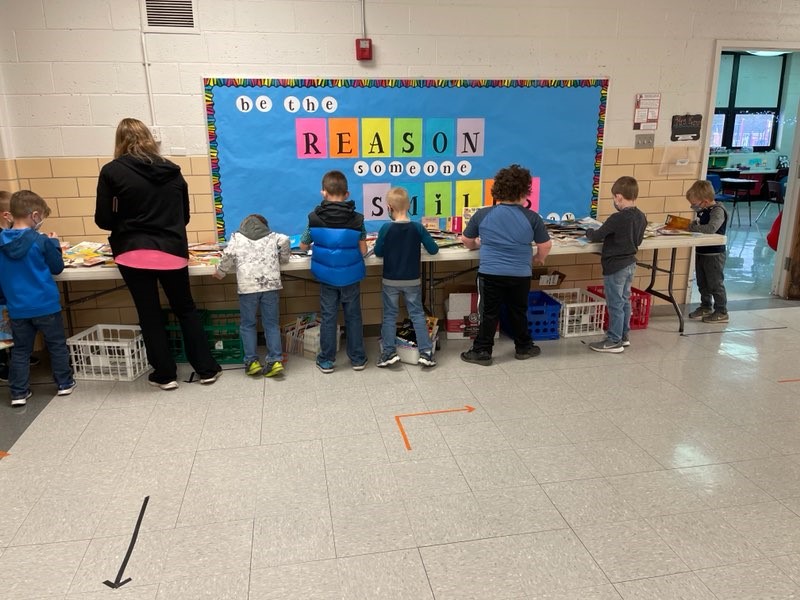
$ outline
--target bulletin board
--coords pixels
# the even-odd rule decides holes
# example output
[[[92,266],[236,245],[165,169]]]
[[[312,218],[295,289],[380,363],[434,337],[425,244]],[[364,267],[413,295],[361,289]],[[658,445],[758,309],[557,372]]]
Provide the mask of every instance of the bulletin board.
[[[395,185],[407,188],[412,199],[411,218],[460,216],[463,206],[492,205],[491,180],[498,169],[516,162],[531,170],[534,180],[527,206],[543,214],[571,212],[577,216],[596,215],[608,79],[571,80],[291,79],[250,79],[206,78],[204,84],[217,233],[220,242],[230,237],[246,215],[257,212],[267,217],[273,230],[291,235],[303,232],[309,212],[320,202],[321,177],[329,170],[340,170],[348,177],[350,196],[365,217],[367,231],[377,231],[387,219],[385,193]]]

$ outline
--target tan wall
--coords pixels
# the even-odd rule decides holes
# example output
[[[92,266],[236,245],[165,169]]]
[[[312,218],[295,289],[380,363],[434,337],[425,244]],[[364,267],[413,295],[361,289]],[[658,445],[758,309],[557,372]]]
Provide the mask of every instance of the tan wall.
[[[35,158],[0,161],[0,190],[32,189],[44,197],[53,210],[45,228],[57,232],[63,240],[75,243],[85,240],[106,241],[106,233],[95,226],[93,220],[96,184],[100,167],[108,161],[108,157],[90,158]],[[689,214],[685,191],[695,178],[659,175],[663,148],[642,150],[610,148],[604,150],[598,216],[601,220],[613,211],[609,187],[621,175],[633,175],[640,183],[639,207],[647,214],[649,221],[663,222],[667,214]],[[190,243],[215,241],[215,224],[208,158],[204,156],[170,158],[180,165],[188,183],[192,207],[192,218],[188,228]],[[128,294],[122,290],[76,305],[73,310],[75,327],[79,329],[98,323],[136,323],[136,314]],[[582,287],[603,282],[599,259],[596,255],[573,255],[549,258],[547,263],[568,275],[563,287]],[[319,310],[318,286],[310,281],[297,281],[286,277],[281,303],[282,321],[289,321],[293,315]],[[232,277],[220,282],[210,277],[193,278],[193,292],[196,302],[204,308],[238,308],[235,283]],[[381,319],[380,269],[372,267],[362,285],[362,305],[365,324],[378,324]],[[678,300],[682,301],[688,278],[690,250],[681,250],[679,254],[675,282]],[[73,282],[70,288],[72,298],[112,287],[117,283]],[[475,263],[466,262],[437,264],[435,275],[438,279],[472,267]],[[643,288],[649,283],[649,271],[640,268],[633,286]],[[452,279],[453,284],[474,284],[474,271]],[[443,292],[439,290],[434,305],[439,314],[442,310]],[[658,275],[657,289],[666,289],[666,275]],[[645,251],[640,259],[646,262],[651,258]]]

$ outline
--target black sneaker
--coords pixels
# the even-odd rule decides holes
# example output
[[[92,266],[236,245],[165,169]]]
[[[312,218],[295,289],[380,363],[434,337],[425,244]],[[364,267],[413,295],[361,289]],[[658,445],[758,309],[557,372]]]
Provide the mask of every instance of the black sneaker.
[[[519,360],[524,360],[538,356],[541,352],[541,348],[535,345],[531,345],[529,348],[521,349],[515,351],[515,358]]]
[[[712,314],[713,310],[709,307],[700,306],[691,312],[687,315],[690,319],[702,319],[706,316]]]
[[[466,362],[486,366],[492,365],[492,357],[490,353],[486,351],[478,351],[471,349],[460,354],[461,359]]]
[[[722,312],[715,311],[703,317],[702,321],[706,323],[729,323],[729,316],[727,312],[724,313]]]
[[[399,356],[396,352],[392,351],[393,352],[385,352],[381,354],[376,364],[376,366],[380,368],[384,368],[396,363],[400,360]]]
[[[629,347],[631,344],[628,334],[626,334],[622,336],[621,342],[623,347]]]
[[[433,356],[432,352],[423,352],[425,351],[419,353],[418,364],[424,367],[435,367],[437,364]]]

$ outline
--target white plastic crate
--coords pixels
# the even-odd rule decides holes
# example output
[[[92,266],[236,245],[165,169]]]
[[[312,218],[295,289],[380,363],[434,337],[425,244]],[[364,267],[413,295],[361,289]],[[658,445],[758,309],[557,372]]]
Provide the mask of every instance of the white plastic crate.
[[[144,342],[140,327],[136,326],[98,324],[67,339],[75,378],[87,380],[110,380],[133,381],[149,369]]]
[[[604,320],[606,301],[600,296],[579,288],[551,290],[545,292],[562,304],[559,323],[559,332],[562,337],[568,337],[592,335],[603,333]]]

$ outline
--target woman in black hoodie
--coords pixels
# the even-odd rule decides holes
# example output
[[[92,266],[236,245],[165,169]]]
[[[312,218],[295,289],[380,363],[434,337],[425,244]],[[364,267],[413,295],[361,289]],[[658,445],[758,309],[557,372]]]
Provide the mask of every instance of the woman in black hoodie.
[[[140,120],[125,118],[119,124],[116,131],[114,160],[103,167],[98,180],[95,221],[98,227],[111,231],[109,241],[116,263],[136,306],[149,361],[154,370],[149,376],[150,384],[168,390],[178,388],[176,363],[170,352],[164,317],[160,305],[158,283],[162,286],[170,305],[180,324],[187,358],[204,385],[214,383],[221,372],[220,366],[212,356],[200,317],[191,295],[188,268],[188,244],[186,230],[190,217],[188,186],[177,165],[160,156],[158,147],[149,129]]]

